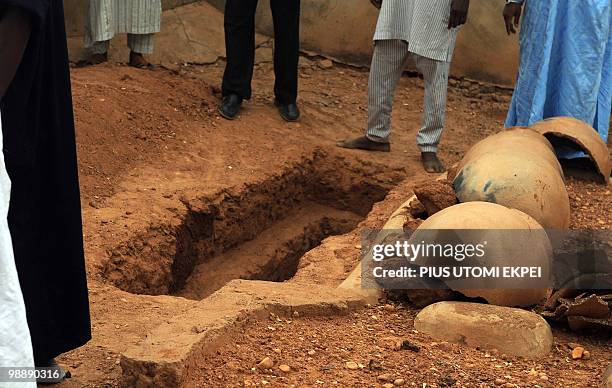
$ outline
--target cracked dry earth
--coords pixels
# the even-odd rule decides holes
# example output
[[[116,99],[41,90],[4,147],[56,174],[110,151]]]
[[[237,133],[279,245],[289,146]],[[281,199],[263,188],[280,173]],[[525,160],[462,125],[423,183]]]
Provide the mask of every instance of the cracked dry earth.
[[[432,178],[422,172],[415,140],[422,112],[422,80],[405,76],[397,92],[394,119],[393,153],[371,154],[335,148],[335,140],[362,134],[366,116],[367,72],[337,65],[322,70],[313,59],[302,58],[300,69],[300,105],[304,115],[301,123],[287,124],[279,118],[272,104],[272,64],[260,63],[255,70],[254,95],[237,121],[227,122],[216,114],[223,63],[203,67],[189,66],[143,72],[117,63],[72,70],[72,75],[93,334],[91,343],[59,358],[71,371],[74,377],[59,387],[118,387],[121,379],[120,355],[160,324],[193,308],[198,300],[221,288],[226,281],[237,278],[335,286],[346,278],[358,261],[361,230],[382,227],[389,215],[410,196],[413,185]],[[389,311],[376,307],[342,316],[274,321],[253,321],[238,337],[229,337],[186,381],[185,386],[218,386],[246,384],[317,385],[328,384],[373,386],[387,383],[376,378],[385,372],[410,383],[442,386],[454,380],[470,383],[518,382],[525,370],[536,369],[541,387],[562,381],[594,382],[611,353],[597,337],[583,339],[593,358],[580,364],[566,361],[564,343],[579,341],[561,328],[555,330],[557,351],[549,359],[531,363],[444,344],[436,344],[411,330],[415,310],[408,306]],[[509,96],[485,93],[467,98],[461,82],[454,82],[449,94],[448,129],[443,139],[441,157],[450,166],[475,142],[501,129]],[[576,182],[569,187],[574,199],[588,197],[593,206],[606,207],[611,196],[608,189]],[[422,351],[418,352],[385,350],[383,336],[393,335],[410,338]],[[267,354],[295,369],[288,374],[250,369]],[[574,220],[582,226],[597,222],[600,227],[610,228],[609,213],[593,212],[593,216]],[[346,360],[368,365],[370,359],[381,361],[382,370],[365,368],[350,372],[343,367]],[[549,381],[541,381],[539,373],[547,374]],[[513,366],[497,367],[502,361]]]

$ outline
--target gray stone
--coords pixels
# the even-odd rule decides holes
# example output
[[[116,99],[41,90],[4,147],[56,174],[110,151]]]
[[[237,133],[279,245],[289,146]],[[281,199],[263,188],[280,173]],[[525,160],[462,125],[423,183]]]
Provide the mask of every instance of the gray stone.
[[[502,353],[530,358],[542,357],[551,351],[553,340],[552,333],[549,325],[542,317],[534,313],[519,309],[482,304],[458,302],[440,302],[427,307],[420,312],[415,319],[415,329],[439,340],[462,344],[487,350],[495,349]]]

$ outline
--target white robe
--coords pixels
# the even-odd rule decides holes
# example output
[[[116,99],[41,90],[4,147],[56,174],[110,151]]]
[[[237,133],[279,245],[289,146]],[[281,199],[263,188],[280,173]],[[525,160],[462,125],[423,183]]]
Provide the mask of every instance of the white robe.
[[[15,264],[12,243],[7,220],[8,214],[11,185],[6,169],[3,155],[0,153],[0,368],[15,368],[34,367],[33,354],[29,330],[26,319],[25,307]],[[23,388],[36,388],[36,383],[11,383],[0,381],[0,387]],[[2,149],[2,126],[0,117],[0,149]],[[7,379],[6,370],[0,373],[2,380]]]
[[[123,33],[134,34],[150,34],[159,32],[161,28],[161,15],[162,9],[161,0],[88,0],[88,20],[85,40],[88,47],[95,42],[100,42],[110,40],[117,34]]]
[[[403,40],[409,43],[409,51],[415,54],[438,61],[451,62],[459,28],[448,29],[451,7],[451,0],[384,0],[378,19],[374,40]]]

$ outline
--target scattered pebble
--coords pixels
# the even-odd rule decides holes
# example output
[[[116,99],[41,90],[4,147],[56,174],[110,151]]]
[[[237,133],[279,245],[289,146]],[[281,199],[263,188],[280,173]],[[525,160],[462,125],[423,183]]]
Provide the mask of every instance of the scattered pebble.
[[[331,60],[327,59],[324,59],[318,62],[318,66],[322,69],[330,69],[333,67],[333,63]]]
[[[386,374],[382,374],[377,377],[377,380],[384,382],[388,382],[393,381],[393,377],[391,374],[387,373]]]
[[[346,362],[346,368],[350,370],[356,370],[360,368],[356,362],[348,361],[350,362]]]
[[[538,375],[538,373],[533,367],[528,373],[529,376],[532,377],[537,377]]]
[[[571,355],[573,360],[581,359],[583,357],[585,349],[581,346],[577,346],[572,350]]]
[[[287,373],[291,371],[291,367],[285,364],[283,364],[279,366],[279,370],[281,370],[283,372]]]
[[[405,385],[405,380],[400,378],[399,378],[395,380],[394,381],[394,385],[397,386],[401,386]]]
[[[401,350],[407,350],[415,352],[419,352],[420,351],[420,347],[414,344],[407,340],[403,340],[400,347]]]
[[[368,368],[373,371],[376,370],[382,370],[382,364],[378,361],[374,359],[370,359],[369,363],[368,364]]]
[[[271,358],[267,357],[264,357],[257,365],[257,366],[263,369],[270,369],[273,367],[274,363]]]
[[[583,353],[583,359],[590,359],[591,355],[589,351],[585,350]]]

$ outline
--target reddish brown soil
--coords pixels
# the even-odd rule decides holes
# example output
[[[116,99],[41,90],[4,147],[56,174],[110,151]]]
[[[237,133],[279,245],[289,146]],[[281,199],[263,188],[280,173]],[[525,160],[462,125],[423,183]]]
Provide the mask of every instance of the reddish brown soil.
[[[587,229],[612,230],[612,185],[605,186],[600,184],[582,181],[570,178],[567,183],[568,193],[570,198],[571,210],[571,229]]]
[[[344,317],[287,320],[274,317],[254,325],[246,332],[228,340],[227,344],[209,356],[189,387],[215,386],[348,386],[373,387],[403,379],[407,387],[491,387],[497,385],[511,387],[597,387],[601,375],[612,358],[612,350],[609,346],[609,337],[577,335],[562,329],[555,330],[555,340],[552,353],[544,359],[530,360],[468,348],[464,346],[437,342],[413,329],[414,308],[376,306]],[[578,343],[592,352],[589,360],[572,360],[568,343]],[[394,350],[394,343],[407,340],[420,350]],[[256,365],[265,357],[270,357],[276,364],[269,370],[263,370]],[[346,362],[353,362],[365,366],[356,370],[347,369]],[[278,367],[284,364],[290,366],[292,370],[285,374]],[[377,369],[368,366],[379,365]]]
[[[361,220],[359,216],[353,213],[337,210],[333,208],[310,203],[305,206],[293,211],[284,219],[262,233],[254,240],[250,241],[196,266],[183,287],[176,295],[191,299],[201,300],[209,296],[231,280],[239,278],[252,280],[283,281],[291,279],[296,273],[301,257],[316,246],[326,237],[330,235],[341,235],[352,231]]]
[[[120,378],[119,354],[139,341],[160,322],[194,307],[194,301],[168,296],[144,296],[122,291],[114,286],[138,293],[161,294],[175,291],[202,254],[223,254],[281,221],[286,211],[313,199],[321,205],[366,216],[372,204],[383,199],[386,192],[406,178],[411,179],[394,190],[352,234],[326,239],[323,247],[333,249],[334,258],[313,252],[301,263],[300,280],[314,283],[337,284],[353,269],[359,258],[360,229],[381,227],[393,210],[411,194],[412,183],[431,178],[421,170],[415,139],[422,113],[422,80],[404,77],[397,92],[394,119],[393,153],[372,154],[335,148],[335,140],[360,135],[365,125],[367,72],[339,66],[324,71],[306,59],[301,68],[300,103],[304,115],[301,123],[287,124],[280,119],[272,105],[272,73],[270,63],[256,66],[253,97],[237,121],[229,122],[217,116],[218,87],[223,68],[222,64],[203,67],[182,67],[175,72],[162,69],[143,71],[112,64],[74,70],[72,75],[83,204],[84,227],[94,338],[88,345],[59,358],[75,376],[61,387],[94,387],[117,386]],[[453,164],[474,142],[501,129],[507,106],[507,96],[465,97],[459,86],[450,90],[447,129],[440,153],[447,166]],[[344,348],[329,353],[364,363],[375,349],[375,341],[369,344],[373,331],[357,326],[369,318],[360,316],[293,322],[296,329],[274,340],[296,357],[306,347],[298,337],[299,332],[318,334],[318,341],[329,349]],[[251,349],[239,355],[226,349],[204,365],[196,383],[241,382],[251,372],[228,372],[221,363],[233,361],[248,371],[255,360],[266,353],[259,339]],[[594,208],[575,225],[595,225],[601,217],[604,227],[610,228],[609,193],[606,188],[569,182],[575,208],[578,194]],[[358,372],[339,374],[341,367],[321,371],[323,356],[310,369],[305,358],[292,382],[339,381],[339,385],[374,381],[372,375]],[[594,359],[584,364],[560,362],[542,362],[541,368],[553,379],[564,378],[569,365],[585,371],[583,378],[593,379],[607,353],[594,342],[587,342]],[[439,350],[436,357],[463,358],[471,376],[493,377],[494,366],[479,372],[483,355],[476,351],[452,347],[448,355]],[[412,310],[380,315],[377,329],[392,328],[402,335],[410,335]],[[407,353],[389,353],[389,367],[406,377],[415,360],[402,361]],[[443,373],[460,376],[456,365],[450,373],[436,363],[440,378],[423,369],[419,381],[439,384]],[[255,325],[246,334],[257,339],[262,328]],[[531,364],[519,363],[515,372],[517,377]],[[298,359],[287,356],[287,362],[299,367]],[[559,344],[564,341],[563,332],[557,332]],[[425,338],[414,337],[425,348]],[[327,365],[341,360],[328,358]],[[304,343],[314,339],[307,333]],[[265,378],[256,373],[258,383]]]
[[[442,210],[458,203],[455,192],[450,181],[444,181],[428,182],[421,184],[415,186],[414,191],[417,198],[425,208],[426,211],[429,217]]]

